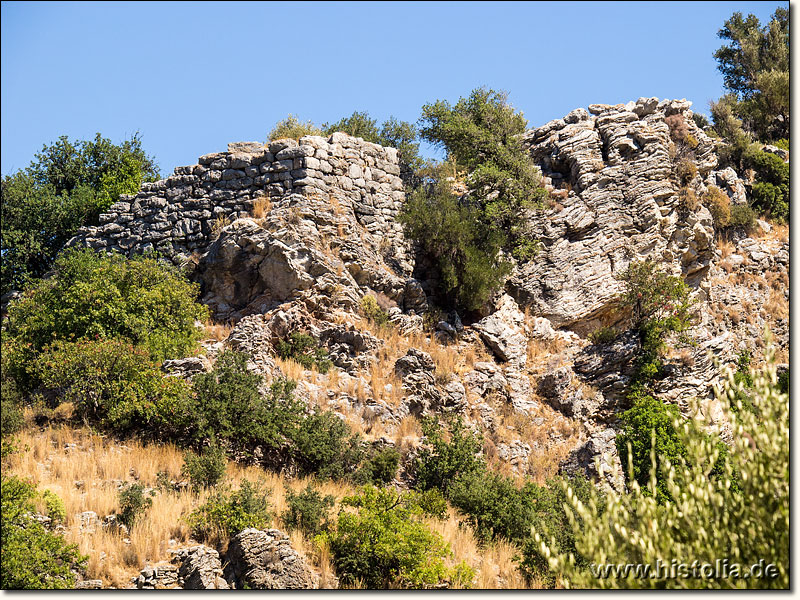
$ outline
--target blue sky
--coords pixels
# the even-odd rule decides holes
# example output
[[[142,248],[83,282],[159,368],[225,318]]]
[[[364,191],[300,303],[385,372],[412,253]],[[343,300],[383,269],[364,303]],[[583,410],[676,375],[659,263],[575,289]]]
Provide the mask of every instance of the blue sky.
[[[228,141],[263,140],[275,122],[291,113],[322,124],[364,109],[381,121],[391,115],[415,122],[423,104],[444,98],[453,102],[479,85],[509,91],[511,102],[535,127],[588,104],[625,102],[643,96],[688,98],[698,112],[707,112],[708,102],[725,93],[712,54],[722,43],[715,34],[732,12],[753,13],[765,23],[781,2],[755,2],[307,3],[303,2],[69,3],[2,2],[1,72],[2,174],[26,167],[37,151],[63,134],[73,139],[90,139],[98,132],[118,143],[139,130],[145,150],[155,157],[165,176],[178,165],[193,164],[199,155],[225,149]]]

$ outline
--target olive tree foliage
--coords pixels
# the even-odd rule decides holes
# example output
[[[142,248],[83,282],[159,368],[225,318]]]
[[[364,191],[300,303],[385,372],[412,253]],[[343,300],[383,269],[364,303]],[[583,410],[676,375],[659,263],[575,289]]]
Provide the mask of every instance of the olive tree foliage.
[[[714,563],[718,558],[749,567],[762,559],[776,566],[777,578],[635,578],[631,572],[625,577],[596,577],[589,568],[577,567],[573,556],[556,552],[554,542],[536,531],[535,538],[552,569],[559,572],[564,587],[619,588],[647,587],[722,588],[789,588],[789,396],[778,388],[773,349],[768,346],[766,367],[752,376],[753,387],[747,390],[753,409],[745,409],[741,401],[744,384],[729,371],[727,379],[716,392],[733,437],[724,461],[717,460],[726,452],[713,438],[702,433],[702,425],[707,424],[697,410],[694,422],[676,421],[675,426],[683,438],[688,459],[676,465],[665,461],[660,471],[672,500],[664,504],[657,501],[658,474],[652,469],[646,490],[631,480],[629,492],[618,492],[607,486],[602,519],[598,513],[598,490],[593,491],[588,501],[580,502],[571,489],[567,489],[568,513],[575,535],[575,548],[589,564],[627,563],[656,564],[657,559],[666,564],[674,559],[683,563]]]
[[[746,129],[758,139],[764,141],[788,138],[789,128],[789,8],[778,7],[767,25],[762,26],[757,17],[751,14],[745,17],[739,12],[735,12],[719,31],[717,36],[730,42],[718,49],[714,55],[724,79],[724,84],[731,94],[725,101],[733,106],[736,116],[743,120]]]
[[[2,229],[0,235],[0,251],[2,255],[2,292],[22,288],[34,278],[40,277],[50,269],[57,253],[82,225],[96,224],[98,215],[119,200],[121,194],[135,194],[143,182],[155,181],[160,176],[155,160],[144,152],[138,133],[117,145],[98,134],[92,141],[70,141],[65,135],[49,146],[45,145],[27,168],[3,177],[0,195],[2,206]]]

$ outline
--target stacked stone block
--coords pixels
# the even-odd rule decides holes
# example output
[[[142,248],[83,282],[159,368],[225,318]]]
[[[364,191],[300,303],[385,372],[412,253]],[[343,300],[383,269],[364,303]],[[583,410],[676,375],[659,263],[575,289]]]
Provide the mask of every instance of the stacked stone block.
[[[172,175],[163,180],[143,184],[139,193],[133,196],[124,196],[99,218],[99,226],[83,227],[68,245],[86,245],[98,250],[117,251],[127,255],[154,250],[178,263],[194,252],[203,253],[217,229],[238,218],[248,216],[258,198],[267,197],[274,205],[294,194],[320,197],[352,209],[359,223],[370,233],[376,235],[395,248],[403,248],[402,229],[395,219],[404,200],[397,149],[384,147],[341,133],[335,133],[329,137],[307,136],[297,139],[281,139],[269,143],[243,142],[228,144],[228,151],[201,156],[195,165],[177,167]]]

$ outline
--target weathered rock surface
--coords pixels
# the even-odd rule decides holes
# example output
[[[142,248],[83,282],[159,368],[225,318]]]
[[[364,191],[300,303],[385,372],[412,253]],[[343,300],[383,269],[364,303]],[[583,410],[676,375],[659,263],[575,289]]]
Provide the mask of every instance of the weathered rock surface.
[[[293,549],[286,534],[276,529],[262,530],[247,528],[232,538],[227,553],[228,564],[225,570],[225,576],[230,586],[235,589],[242,589],[246,586],[251,589],[315,589],[319,587],[319,577],[311,568],[304,558]]]
[[[614,319],[614,297],[622,290],[616,276],[633,261],[648,257],[673,267],[695,286],[706,276],[714,255],[712,219],[708,210],[701,206],[689,214],[680,207],[679,184],[673,170],[682,156],[695,164],[699,174],[689,185],[701,193],[709,182],[721,186],[737,203],[744,188],[733,170],[717,172],[714,142],[694,125],[687,101],[643,99],[623,105],[592,105],[588,111],[579,108],[563,118],[526,132],[524,139],[558,201],[554,208],[532,216],[537,237],[544,245],[538,257],[516,269],[506,289],[524,306],[530,306],[534,315],[546,317],[557,327],[569,327],[584,334]],[[679,115],[698,144],[693,150],[677,148],[671,137],[667,118]]]
[[[503,294],[496,304],[496,311],[478,322],[474,327],[479,333],[482,339],[491,349],[499,359],[516,367],[524,367],[527,357],[527,340],[524,328],[524,316],[514,300],[509,295]]]
[[[172,562],[179,565],[177,572],[178,577],[183,589],[201,590],[206,589],[229,589],[229,585],[223,576],[223,568],[217,551],[204,545],[197,545],[172,551],[173,555]]]

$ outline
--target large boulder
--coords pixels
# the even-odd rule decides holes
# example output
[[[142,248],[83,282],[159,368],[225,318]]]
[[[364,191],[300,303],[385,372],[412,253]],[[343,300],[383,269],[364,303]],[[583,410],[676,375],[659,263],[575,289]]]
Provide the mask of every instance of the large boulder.
[[[511,364],[517,367],[523,367],[527,359],[527,341],[524,325],[524,316],[514,300],[504,293],[497,302],[495,312],[478,322],[474,327],[479,333],[481,338],[500,360]]]
[[[247,587],[251,589],[317,589],[319,585],[319,577],[311,568],[303,556],[293,549],[286,534],[276,529],[262,530],[247,528],[231,539],[226,556],[229,564],[225,567],[225,576],[230,586],[235,589],[243,589]]]

